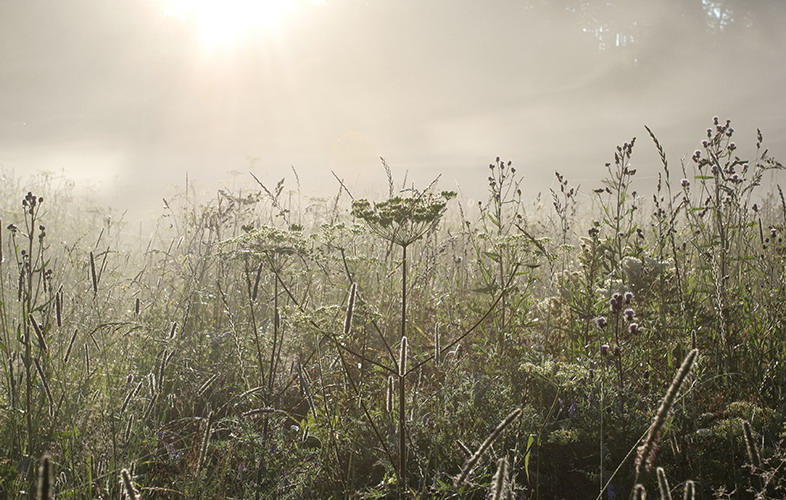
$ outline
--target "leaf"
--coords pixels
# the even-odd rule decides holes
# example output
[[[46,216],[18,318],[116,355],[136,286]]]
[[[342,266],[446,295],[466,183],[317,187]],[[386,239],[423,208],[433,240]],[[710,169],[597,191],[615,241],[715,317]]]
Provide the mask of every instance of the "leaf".
[[[495,226],[499,228],[500,227],[500,223],[498,219],[496,219],[491,213],[487,214],[488,217]]]
[[[484,254],[492,260],[497,263],[500,263],[501,259],[501,257],[498,253],[492,252],[484,252]]]
[[[480,293],[486,293],[491,294],[495,293],[498,287],[494,284],[491,284],[484,287],[476,288],[472,289],[473,292]]]
[[[530,434],[528,438],[526,452],[524,461],[524,465],[528,483],[530,482],[530,477],[529,466],[531,455],[532,450],[535,440],[535,434]]]

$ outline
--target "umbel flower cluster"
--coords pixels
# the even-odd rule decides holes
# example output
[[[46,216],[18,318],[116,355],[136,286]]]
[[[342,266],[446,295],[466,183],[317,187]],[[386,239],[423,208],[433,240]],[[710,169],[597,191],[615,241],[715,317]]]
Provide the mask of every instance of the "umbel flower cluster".
[[[418,240],[436,226],[445,211],[448,201],[456,196],[456,192],[444,191],[437,195],[429,190],[422,192],[415,192],[409,197],[396,196],[380,202],[372,204],[366,199],[355,200],[352,205],[352,215],[357,218],[367,223],[370,229],[384,239],[400,246],[405,247]]]
[[[222,243],[226,253],[234,257],[246,257],[253,256],[262,257],[273,270],[280,270],[293,256],[304,255],[307,251],[306,240],[300,232],[285,230],[268,226],[263,226],[258,228],[246,229],[245,233]]]

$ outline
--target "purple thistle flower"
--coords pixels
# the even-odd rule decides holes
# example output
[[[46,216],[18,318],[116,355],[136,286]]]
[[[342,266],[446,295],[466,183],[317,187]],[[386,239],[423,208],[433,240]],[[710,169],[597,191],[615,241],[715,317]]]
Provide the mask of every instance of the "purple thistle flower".
[[[639,325],[636,323],[630,323],[628,326],[628,330],[631,335],[635,335],[639,333]]]
[[[683,178],[682,180],[681,178],[681,186],[686,189],[690,186],[690,183],[688,179]]]
[[[634,295],[632,292],[628,291],[624,293],[624,300],[625,304],[630,304],[634,297]]]
[[[777,229],[775,227],[771,227],[770,230],[771,237],[775,238],[777,235]]]
[[[623,313],[625,316],[629,321],[633,319],[635,315],[635,313],[633,309],[627,308],[629,309],[625,309]]]
[[[610,347],[608,344],[602,344],[600,347],[600,349],[601,355],[605,356],[608,355],[608,354]]]
[[[608,324],[608,323],[606,318],[601,316],[601,317],[596,318],[595,321],[598,327],[603,328]]]

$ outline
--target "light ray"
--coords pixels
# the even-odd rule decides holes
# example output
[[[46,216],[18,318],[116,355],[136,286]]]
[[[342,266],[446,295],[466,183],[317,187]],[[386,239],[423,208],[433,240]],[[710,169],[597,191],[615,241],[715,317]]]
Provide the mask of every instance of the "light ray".
[[[301,2],[297,0],[163,0],[162,12],[166,15],[176,17],[188,23],[193,23],[201,42],[208,48],[219,48],[235,46],[244,39],[278,30],[285,19],[296,11]]]

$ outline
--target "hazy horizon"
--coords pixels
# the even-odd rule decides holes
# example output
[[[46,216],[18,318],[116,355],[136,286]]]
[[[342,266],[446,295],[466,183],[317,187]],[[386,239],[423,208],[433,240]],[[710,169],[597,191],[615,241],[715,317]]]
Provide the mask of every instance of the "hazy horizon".
[[[284,176],[294,188],[292,166],[298,171],[305,194],[333,196],[338,188],[331,171],[361,192],[385,192],[386,180],[378,157],[385,157],[399,183],[405,176],[422,186],[441,173],[440,187],[452,189],[458,184],[469,197],[485,193],[485,166],[498,155],[513,162],[524,176],[527,196],[549,190],[556,170],[588,190],[597,185],[616,145],[638,136],[634,158],[641,182],[652,184],[660,165],[643,125],[657,133],[677,173],[680,161],[698,146],[714,114],[733,121],[740,157],[751,156],[759,127],[772,154],[781,161],[786,149],[783,91],[786,5],[781,2],[732,0],[650,1],[535,0],[516,2],[338,0],[266,2],[264,10],[246,11],[249,2],[216,2],[206,14],[188,6],[211,2],[69,0],[0,3],[0,168],[22,177],[44,169],[92,186],[120,209],[153,207],[187,176],[205,189],[226,187],[239,177],[250,183],[249,170],[271,186]]]

